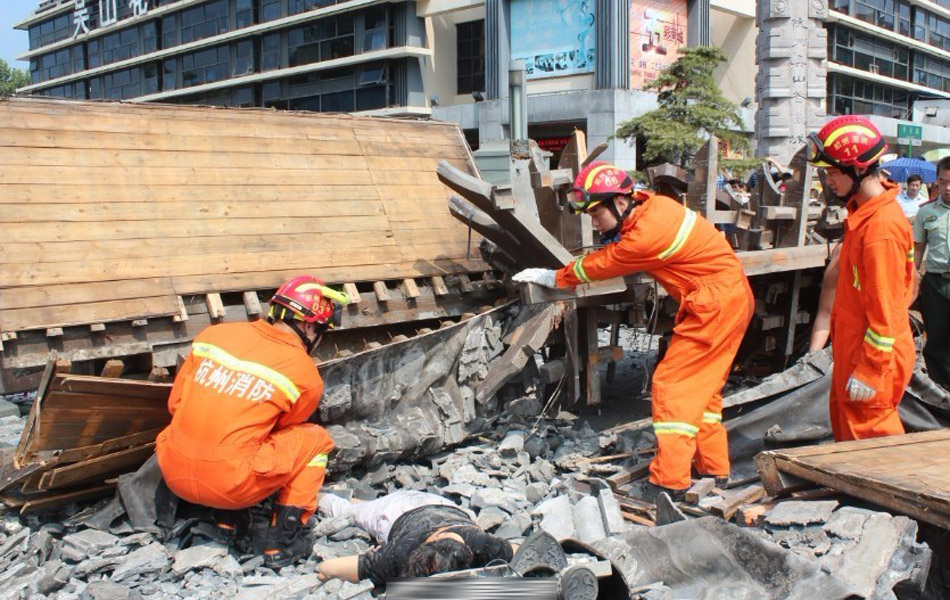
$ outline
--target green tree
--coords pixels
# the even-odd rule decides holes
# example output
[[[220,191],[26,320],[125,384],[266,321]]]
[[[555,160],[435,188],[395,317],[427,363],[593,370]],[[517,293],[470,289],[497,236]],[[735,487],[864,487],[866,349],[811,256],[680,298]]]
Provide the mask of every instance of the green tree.
[[[9,65],[4,59],[0,59],[0,96],[6,96],[14,94],[16,89],[27,85],[31,82],[29,75],[25,72]]]
[[[729,140],[736,151],[745,152],[749,149],[748,139],[741,133],[742,123],[738,106],[724,97],[713,79],[713,70],[728,57],[721,49],[714,47],[684,47],[679,50],[679,57],[645,88],[658,91],[658,108],[622,124],[615,133],[617,137],[633,143],[637,137],[644,137],[646,145],[644,159],[649,165],[670,162],[685,167],[711,133],[723,140]]]

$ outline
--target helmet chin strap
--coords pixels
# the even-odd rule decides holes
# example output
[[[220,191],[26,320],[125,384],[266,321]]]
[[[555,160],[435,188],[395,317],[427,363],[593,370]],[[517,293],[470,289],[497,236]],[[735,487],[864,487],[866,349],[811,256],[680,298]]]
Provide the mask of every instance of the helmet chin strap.
[[[864,179],[873,172],[871,169],[866,169],[864,173],[859,175],[854,165],[839,169],[844,173],[848,175],[852,180],[852,185],[848,192],[843,196],[838,196],[836,193],[836,199],[840,201],[842,204],[846,204],[853,196],[857,194]]]
[[[613,198],[607,206],[608,209],[615,218],[617,222],[615,227],[601,234],[601,242],[605,244],[614,243],[619,241],[620,231],[626,218],[630,215],[635,206],[632,197],[630,198],[627,206],[622,215],[618,210],[616,204],[616,197]]]
[[[310,340],[306,333],[304,327],[300,326],[297,321],[286,322],[298,335],[305,346],[308,355],[310,355],[319,343],[322,337],[321,335],[316,336],[313,340]]]

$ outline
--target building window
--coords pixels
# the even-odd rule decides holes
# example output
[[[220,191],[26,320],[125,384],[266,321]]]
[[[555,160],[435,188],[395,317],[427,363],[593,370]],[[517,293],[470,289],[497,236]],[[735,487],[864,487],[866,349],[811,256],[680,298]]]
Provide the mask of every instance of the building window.
[[[850,0],[833,0],[830,4],[830,9],[846,14],[850,14]]]
[[[65,48],[30,60],[31,79],[33,84],[40,83],[81,71],[85,69],[85,65],[82,45],[79,44],[70,48]]]
[[[235,57],[231,71],[231,77],[237,77],[252,73],[254,70],[254,64],[253,41],[248,39],[237,42],[234,46]]]
[[[311,25],[291,30],[288,34],[288,51],[289,63],[290,67],[354,55],[354,28],[352,15],[342,15],[321,20]]]
[[[871,114],[900,119],[907,117],[909,93],[901,89],[840,74],[833,74],[829,79],[829,88],[832,96],[829,100],[829,105],[836,114]]]
[[[892,31],[895,31],[896,4],[896,0],[854,0],[852,3],[854,7],[854,16],[859,19]]]
[[[247,27],[253,24],[253,0],[236,0],[235,11],[235,24],[237,29]]]
[[[29,31],[29,43],[30,51],[71,37],[74,31],[75,27],[73,23],[73,12],[68,12],[59,16],[34,25],[30,26]]]
[[[59,98],[82,99],[87,99],[85,82],[77,82],[53,87],[36,92],[36,95]]]
[[[215,0],[213,1],[184,11],[180,14],[181,30],[180,38],[182,43],[187,43],[220,34],[228,31],[228,7],[227,0]]]
[[[261,70],[266,71],[279,68],[280,64],[280,34],[270,34],[262,37],[261,42]]]
[[[121,100],[133,98],[142,95],[141,74],[141,69],[136,67],[108,73],[102,76],[102,94],[105,99],[114,100]]]
[[[928,87],[946,92],[950,92],[950,63],[921,53],[915,55],[914,64],[914,82]]]
[[[280,0],[261,0],[260,11],[260,21],[265,22],[277,19],[281,17],[280,4]]]
[[[226,45],[200,51],[182,56],[182,87],[185,88],[223,80],[228,78],[230,57],[230,47]]]
[[[485,91],[485,43],[484,20],[462,23],[457,24],[457,94],[469,94],[475,91]]]
[[[163,91],[167,91],[176,89],[178,76],[178,58],[172,58],[164,60],[163,64],[162,87]]]
[[[381,50],[385,49],[388,45],[389,37],[388,14],[387,6],[383,5],[367,9],[364,13],[364,30],[362,52],[367,52]]]
[[[898,45],[876,38],[859,33],[844,27],[833,27],[833,34],[829,33],[829,58],[838,63],[878,75],[904,80],[909,80],[909,52],[906,47]]]
[[[334,0],[288,0],[288,14],[291,15],[302,13],[313,9],[332,5],[337,2]]]
[[[918,8],[916,16],[915,38],[936,47],[946,50],[950,50],[950,21]]]
[[[107,65],[116,62],[129,59],[140,55],[139,36],[139,32],[137,27],[133,27],[103,36],[100,40],[99,46],[100,52],[100,57],[99,61],[101,65]]]
[[[151,94],[158,93],[160,88],[159,81],[159,63],[155,63],[143,66],[143,94]]]

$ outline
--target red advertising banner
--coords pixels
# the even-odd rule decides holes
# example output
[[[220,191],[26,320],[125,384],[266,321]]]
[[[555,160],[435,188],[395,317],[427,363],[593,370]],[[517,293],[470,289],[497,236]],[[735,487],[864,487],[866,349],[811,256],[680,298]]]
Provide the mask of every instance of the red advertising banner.
[[[633,0],[631,4],[630,25],[630,48],[631,89],[641,89],[657,77],[661,71],[674,62],[678,56],[678,48],[687,44],[687,0]]]

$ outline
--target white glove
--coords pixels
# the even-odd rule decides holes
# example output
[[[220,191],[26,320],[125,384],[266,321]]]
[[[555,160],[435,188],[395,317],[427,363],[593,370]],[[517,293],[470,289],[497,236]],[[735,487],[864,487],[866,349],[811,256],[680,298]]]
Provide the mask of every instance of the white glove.
[[[853,375],[851,375],[847,383],[846,388],[851,400],[857,402],[862,402],[872,399],[876,394],[876,390],[857,378]]]
[[[556,279],[554,270],[539,268],[528,268],[518,273],[512,277],[513,281],[517,282],[538,284],[550,288],[556,288]]]

